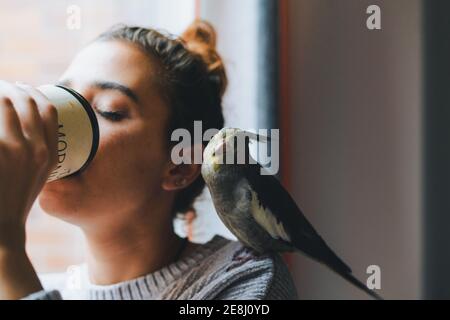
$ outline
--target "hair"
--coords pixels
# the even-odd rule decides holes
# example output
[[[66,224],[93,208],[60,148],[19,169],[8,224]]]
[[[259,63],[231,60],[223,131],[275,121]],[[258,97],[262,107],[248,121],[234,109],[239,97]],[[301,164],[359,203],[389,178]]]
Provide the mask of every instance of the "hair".
[[[228,83],[224,65],[222,60],[216,49],[216,33],[211,24],[202,20],[195,20],[178,39],[168,34],[152,29],[122,25],[116,26],[100,35],[96,40],[119,40],[129,42],[136,45],[153,59],[159,68],[157,83],[160,87],[163,97],[171,109],[171,113],[168,128],[168,135],[169,147],[174,145],[170,140],[171,133],[178,128],[184,128],[194,135],[194,121],[202,121],[202,127],[204,131],[212,128],[219,129],[223,127],[224,121],[222,110],[222,98]],[[178,192],[172,209],[174,214],[187,212],[193,209],[193,203],[204,187],[205,183],[201,174],[193,183]],[[207,142],[202,142],[205,147]]]

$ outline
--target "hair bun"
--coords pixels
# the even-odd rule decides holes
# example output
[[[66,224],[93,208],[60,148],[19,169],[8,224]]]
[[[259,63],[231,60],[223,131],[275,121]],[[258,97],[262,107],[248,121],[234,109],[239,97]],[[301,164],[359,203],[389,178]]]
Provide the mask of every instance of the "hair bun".
[[[209,22],[198,19],[191,23],[188,27],[181,37],[181,38],[185,43],[187,49],[191,52],[201,57],[204,62],[207,66],[210,77],[217,87],[221,97],[224,93],[228,83],[224,65],[222,59],[216,50],[217,35],[213,26]]]
[[[184,32],[182,36],[183,40],[190,45],[192,44],[197,45],[202,45],[207,46],[215,50],[216,44],[216,40],[217,36],[214,28],[209,22],[202,20],[196,20],[192,22]]]

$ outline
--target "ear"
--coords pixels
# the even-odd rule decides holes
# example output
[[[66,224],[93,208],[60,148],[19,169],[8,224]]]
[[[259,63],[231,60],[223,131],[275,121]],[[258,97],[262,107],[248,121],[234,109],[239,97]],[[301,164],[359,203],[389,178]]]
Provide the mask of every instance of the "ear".
[[[191,154],[191,159],[190,163],[184,163],[177,165],[172,162],[169,164],[165,174],[164,174],[162,182],[162,188],[167,191],[174,191],[183,189],[187,187],[197,179],[201,172],[201,163],[196,162],[195,164],[194,157],[195,152],[203,153],[203,148],[204,148],[202,144],[198,144],[193,146],[183,148],[182,153],[187,152]],[[201,162],[202,158],[201,156],[199,161]]]

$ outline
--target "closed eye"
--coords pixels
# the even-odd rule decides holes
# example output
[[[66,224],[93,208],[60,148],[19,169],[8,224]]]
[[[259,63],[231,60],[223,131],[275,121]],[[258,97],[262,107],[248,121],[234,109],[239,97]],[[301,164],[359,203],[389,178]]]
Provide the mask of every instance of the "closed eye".
[[[122,120],[126,117],[126,114],[124,112],[120,112],[104,111],[97,110],[98,113],[104,118],[110,121],[114,122],[118,122]]]

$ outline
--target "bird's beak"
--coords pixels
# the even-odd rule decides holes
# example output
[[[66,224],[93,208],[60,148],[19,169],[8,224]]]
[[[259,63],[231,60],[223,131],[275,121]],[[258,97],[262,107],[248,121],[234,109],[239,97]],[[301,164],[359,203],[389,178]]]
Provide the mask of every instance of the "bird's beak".
[[[214,154],[217,156],[219,156],[223,154],[224,153],[225,145],[226,142],[225,139],[222,139],[214,149]]]

